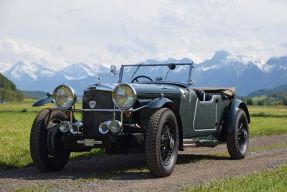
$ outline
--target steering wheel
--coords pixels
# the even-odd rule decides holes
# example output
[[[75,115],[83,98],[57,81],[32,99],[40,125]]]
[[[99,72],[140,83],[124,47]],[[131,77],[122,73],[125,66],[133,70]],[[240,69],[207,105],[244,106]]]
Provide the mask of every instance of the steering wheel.
[[[147,79],[152,82],[153,81],[150,77],[142,75],[138,76],[137,76],[132,79],[131,83],[138,82],[140,81],[138,79],[142,78]]]

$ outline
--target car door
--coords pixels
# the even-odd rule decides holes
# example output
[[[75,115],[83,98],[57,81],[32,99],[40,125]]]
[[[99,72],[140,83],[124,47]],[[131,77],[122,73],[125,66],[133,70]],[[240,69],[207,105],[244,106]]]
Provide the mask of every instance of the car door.
[[[221,115],[223,108],[219,106],[222,100],[220,95],[213,95],[209,101],[199,101],[198,97],[196,93],[193,88],[189,88],[189,89],[182,91],[182,95],[180,105],[180,114],[183,130],[183,137],[186,138],[193,138],[193,137],[209,135],[217,130],[219,121],[221,117],[220,113]]]
[[[195,107],[194,119],[193,124],[193,128],[195,132],[214,131],[216,131],[217,127],[218,117],[217,113],[218,107],[218,101],[220,96],[216,95],[213,95],[210,101],[201,101],[198,99],[197,99]]]

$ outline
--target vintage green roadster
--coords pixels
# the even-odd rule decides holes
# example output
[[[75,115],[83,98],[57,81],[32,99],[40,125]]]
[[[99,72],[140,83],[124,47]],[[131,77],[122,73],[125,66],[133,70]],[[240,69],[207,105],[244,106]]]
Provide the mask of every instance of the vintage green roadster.
[[[177,64],[148,64],[122,65],[119,74],[113,66],[110,72],[119,75],[119,83],[98,83],[90,86],[82,92],[82,109],[75,108],[76,97],[75,92],[70,86],[63,84],[56,87],[53,93],[33,104],[33,106],[41,106],[50,102],[54,103],[55,107],[42,110],[36,117],[32,126],[30,138],[30,151],[34,163],[41,171],[58,171],[64,168],[69,158],[70,152],[88,151],[94,148],[103,148],[107,154],[128,153],[144,153],[147,166],[151,174],[157,177],[164,177],[171,174],[177,161],[178,153],[188,147],[213,147],[221,143],[226,143],[231,159],[243,159],[247,153],[249,142],[249,128],[250,118],[247,106],[244,102],[235,98],[235,88],[197,88],[192,86],[191,75],[193,63],[179,63]],[[75,113],[81,113],[81,119],[75,119]]]

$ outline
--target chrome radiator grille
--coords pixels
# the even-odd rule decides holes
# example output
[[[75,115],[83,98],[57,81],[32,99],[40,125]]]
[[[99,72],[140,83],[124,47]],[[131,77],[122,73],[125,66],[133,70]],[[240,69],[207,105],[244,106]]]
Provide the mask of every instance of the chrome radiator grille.
[[[83,132],[86,137],[93,138],[97,137],[97,138],[102,136],[99,132],[98,130],[99,124],[105,121],[112,120],[113,116],[113,112],[83,112],[83,118],[84,128]],[[97,103],[93,109],[114,109],[114,105],[112,99],[112,92],[108,91],[94,90],[88,90],[84,93],[83,100],[83,108],[86,109],[91,109],[89,102],[94,101]]]

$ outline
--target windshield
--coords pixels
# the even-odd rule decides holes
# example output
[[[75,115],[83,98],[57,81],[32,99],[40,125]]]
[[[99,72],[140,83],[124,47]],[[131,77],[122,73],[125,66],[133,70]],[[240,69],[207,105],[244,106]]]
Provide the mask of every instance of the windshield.
[[[146,83],[153,82],[157,83],[166,82],[178,83],[186,85],[188,84],[190,80],[190,75],[192,66],[191,62],[186,64],[149,64],[127,65],[123,65],[121,69],[121,73],[120,80],[121,83],[132,83],[130,82],[139,83]]]

